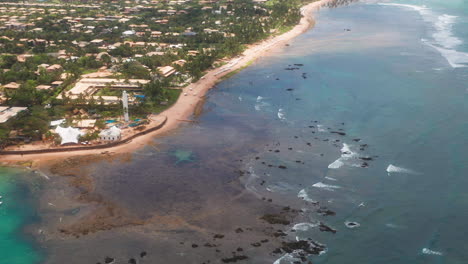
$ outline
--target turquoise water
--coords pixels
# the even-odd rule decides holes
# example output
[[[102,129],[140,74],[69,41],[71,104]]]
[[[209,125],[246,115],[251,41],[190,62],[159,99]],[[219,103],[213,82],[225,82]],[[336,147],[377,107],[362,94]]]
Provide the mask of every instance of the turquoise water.
[[[37,217],[35,214],[30,201],[29,188],[17,178],[26,173],[22,171],[0,168],[0,190],[1,200],[3,203],[0,207],[0,263],[11,264],[31,264],[40,262],[41,256],[38,249],[33,246],[34,244],[30,236],[24,234],[22,229],[27,225],[35,221]]]

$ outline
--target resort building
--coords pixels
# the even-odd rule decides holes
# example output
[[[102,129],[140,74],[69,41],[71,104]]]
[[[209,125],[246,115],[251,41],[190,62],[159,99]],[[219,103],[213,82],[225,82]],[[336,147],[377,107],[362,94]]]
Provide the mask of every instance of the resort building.
[[[157,69],[160,74],[165,77],[168,77],[175,73],[175,69],[171,66],[161,66],[163,67],[158,67]]]
[[[101,140],[104,141],[117,141],[121,139],[121,130],[115,126],[113,126],[108,129],[101,131],[101,133],[99,135]]]

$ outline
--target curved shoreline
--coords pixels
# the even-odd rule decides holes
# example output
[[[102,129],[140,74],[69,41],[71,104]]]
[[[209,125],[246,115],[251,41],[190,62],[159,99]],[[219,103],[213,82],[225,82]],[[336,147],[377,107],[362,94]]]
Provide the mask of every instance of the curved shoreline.
[[[33,161],[34,163],[57,159],[66,158],[72,156],[98,154],[95,152],[104,150],[108,152],[117,153],[123,153],[130,152],[145,146],[147,142],[157,136],[173,130],[179,127],[181,122],[191,116],[196,108],[197,104],[201,101],[209,90],[226,75],[230,73],[241,69],[247,66],[252,62],[263,56],[268,56],[268,52],[282,46],[288,41],[300,35],[316,24],[312,13],[318,10],[324,5],[334,0],[320,0],[306,5],[301,8],[301,12],[302,16],[300,21],[294,28],[287,32],[278,36],[271,37],[258,43],[252,44],[246,49],[240,57],[232,58],[225,66],[208,71],[200,80],[185,87],[175,104],[157,116],[167,116],[167,119],[162,127],[148,131],[119,144],[108,146],[102,146],[98,148],[86,149],[79,148],[71,149],[69,148],[59,152],[56,150],[41,150],[41,154],[30,154],[23,156],[24,153],[1,155],[1,163],[6,164],[13,164],[26,161]]]

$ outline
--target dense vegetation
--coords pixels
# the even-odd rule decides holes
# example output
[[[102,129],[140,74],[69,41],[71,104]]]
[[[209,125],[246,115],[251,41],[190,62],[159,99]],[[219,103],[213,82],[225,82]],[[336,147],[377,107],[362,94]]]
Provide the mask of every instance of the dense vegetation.
[[[255,3],[250,0],[221,1],[202,5],[198,2],[188,2],[182,5],[170,5],[166,2],[161,2],[148,8],[137,8],[128,11],[128,4],[123,1],[59,1],[74,4],[99,4],[100,8],[62,6],[64,13],[58,13],[51,8],[45,8],[44,12],[28,14],[27,19],[33,21],[35,30],[29,28],[18,30],[5,27],[1,30],[0,47],[0,84],[15,82],[21,86],[14,90],[4,90],[5,105],[14,106],[25,106],[29,109],[6,123],[0,125],[0,138],[4,145],[11,131],[21,131],[21,136],[36,140],[47,137],[50,120],[65,118],[82,118],[73,113],[78,108],[87,114],[83,116],[101,119],[121,115],[121,105],[104,105],[98,100],[81,97],[71,100],[65,94],[83,74],[93,72],[103,67],[123,79],[146,79],[152,81],[142,87],[141,93],[145,97],[130,107],[130,113],[140,116],[161,111],[176,101],[180,91],[173,88],[187,84],[202,77],[205,71],[223,60],[240,54],[247,45],[265,38],[272,33],[281,32],[296,24],[300,18],[300,7],[304,2],[297,0],[271,0],[265,3]],[[178,73],[167,77],[162,77],[157,67],[172,65]],[[35,89],[39,85],[48,85],[57,81],[63,82],[53,89],[41,90]],[[119,91],[103,89],[97,95],[119,95]],[[47,70],[44,65],[60,65],[56,70]],[[159,10],[174,10],[171,16]],[[14,10],[9,15],[22,15]],[[92,44],[94,39],[99,39],[98,44]],[[55,98],[62,93],[64,99]],[[184,63],[172,64],[181,59]],[[24,54],[28,55],[25,59],[19,60]],[[97,17],[101,19],[81,19]],[[128,20],[122,21],[122,16]]]

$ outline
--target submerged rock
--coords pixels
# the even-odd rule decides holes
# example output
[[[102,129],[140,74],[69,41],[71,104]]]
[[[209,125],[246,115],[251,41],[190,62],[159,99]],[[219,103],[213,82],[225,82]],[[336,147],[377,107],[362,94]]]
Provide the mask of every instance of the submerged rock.
[[[338,231],[326,225],[322,222],[320,222],[319,226],[319,230],[323,232],[330,232],[334,234]]]
[[[113,263],[115,259],[110,257],[106,257],[104,261],[106,264]]]
[[[301,251],[308,254],[312,254],[317,255],[321,252],[325,250],[325,246],[315,242],[311,241],[311,242],[304,240],[298,240],[300,241],[284,242],[283,241],[282,245],[281,249],[287,253],[299,252],[300,253]]]
[[[289,225],[290,223],[290,221],[285,217],[287,216],[276,214],[266,214],[259,218],[270,224],[276,224]]]
[[[317,212],[322,215],[325,216],[332,216],[336,214],[335,212],[328,209],[324,207],[322,207],[318,209]]]
[[[235,262],[244,260],[248,259],[248,257],[244,255],[237,255],[239,256],[234,256],[229,258],[225,258],[221,259],[223,263],[235,263]]]
[[[344,136],[347,134],[345,132],[337,131],[331,131],[330,133],[335,134],[342,135],[340,136]]]
[[[224,235],[220,234],[216,234],[212,237],[215,239],[220,239],[224,238]]]

